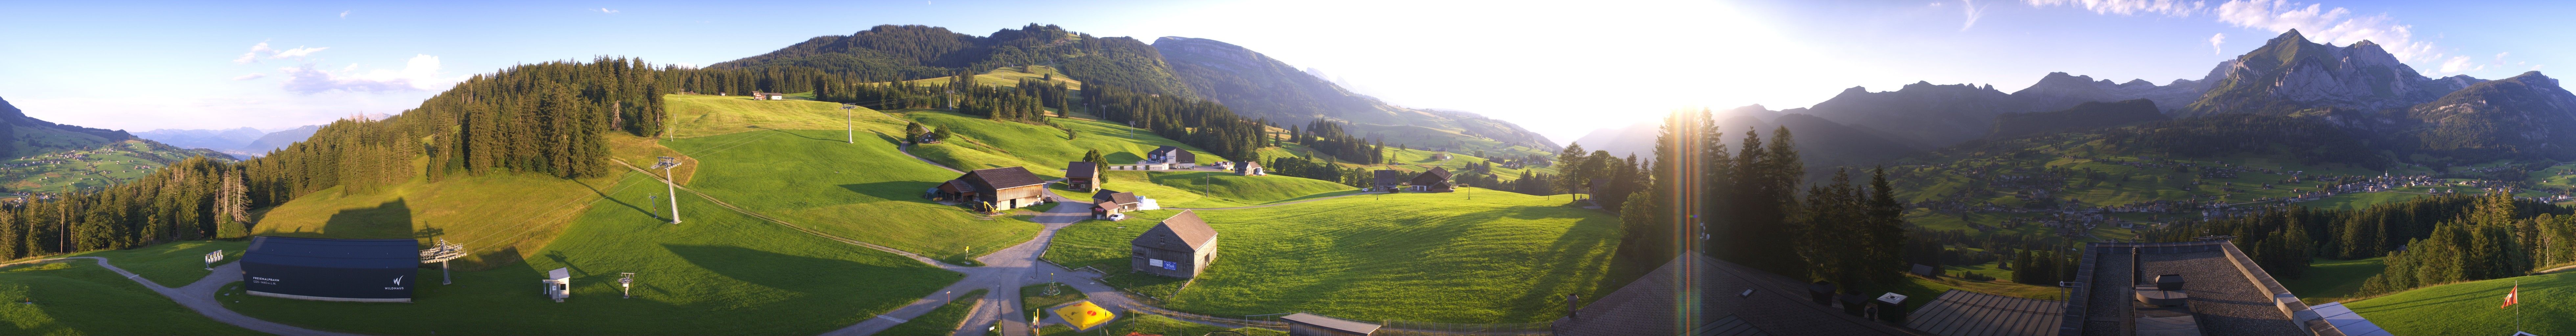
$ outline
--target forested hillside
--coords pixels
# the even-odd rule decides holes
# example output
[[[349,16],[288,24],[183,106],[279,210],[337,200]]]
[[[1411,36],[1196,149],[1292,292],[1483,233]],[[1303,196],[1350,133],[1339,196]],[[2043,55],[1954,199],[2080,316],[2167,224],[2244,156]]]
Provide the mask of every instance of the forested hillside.
[[[1032,24],[1018,29],[1004,29],[982,37],[948,31],[944,28],[918,25],[881,25],[846,36],[821,36],[766,54],[709,65],[709,69],[750,69],[787,67],[813,69],[857,79],[851,82],[886,82],[978,73],[995,68],[1026,65],[1049,65],[1063,70],[1067,75],[1102,84],[1114,85],[1145,93],[1192,97],[1196,96],[1173,75],[1158,52],[1146,43],[1127,37],[1099,37],[1067,31],[1057,26]]]

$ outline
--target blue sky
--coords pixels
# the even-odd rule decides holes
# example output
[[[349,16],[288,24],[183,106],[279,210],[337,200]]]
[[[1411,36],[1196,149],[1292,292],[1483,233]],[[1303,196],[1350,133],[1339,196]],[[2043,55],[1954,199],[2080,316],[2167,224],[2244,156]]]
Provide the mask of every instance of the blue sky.
[[[2246,52],[2288,28],[2340,45],[2367,38],[2388,46],[2426,75],[2466,74],[2489,79],[2576,64],[2575,30],[2555,19],[2576,13],[2576,3],[2541,2],[2024,0],[2020,1],[1591,1],[1570,2],[1274,1],[936,1],[509,2],[367,3],[273,2],[247,4],[14,2],[0,5],[9,21],[0,34],[0,94],[38,119],[114,129],[282,127],[319,123],[347,115],[397,113],[464,77],[522,63],[613,55],[641,57],[652,62],[702,65],[763,53],[815,36],[848,34],[878,24],[927,24],[978,35],[1035,22],[1103,36],[1211,38],[1242,45],[1298,66],[1318,68],[1368,93],[1402,105],[1475,111],[1519,123],[1563,142],[1593,130],[1647,119],[1673,109],[1763,104],[1774,109],[1809,106],[1853,85],[1882,90],[1913,82],[1991,84],[2009,93],[2055,70],[2115,80],[2197,78],[2221,60]]]

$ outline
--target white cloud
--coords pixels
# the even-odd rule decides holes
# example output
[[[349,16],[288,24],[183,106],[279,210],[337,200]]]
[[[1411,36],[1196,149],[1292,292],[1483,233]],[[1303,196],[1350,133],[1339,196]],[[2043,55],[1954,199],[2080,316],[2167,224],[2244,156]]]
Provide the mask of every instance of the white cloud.
[[[2214,54],[2220,55],[2224,56],[2223,43],[2225,37],[2223,33],[2219,33],[2214,35],[2208,40],[2213,49]]]
[[[345,19],[351,11],[345,10],[344,11],[339,13],[337,17]]]
[[[1966,18],[1964,23],[1960,31],[1965,31],[1972,27],[1982,16],[1984,8],[1974,4],[1972,0],[1961,0]]]
[[[255,62],[262,52],[273,53],[276,51],[269,47],[268,43],[264,41],[252,46],[249,51],[233,61],[233,63],[240,64],[245,64]]]
[[[2133,15],[2142,13],[2181,17],[2209,14],[2222,23],[2269,33],[2278,33],[2294,29],[2299,31],[2309,40],[2321,43],[2347,44],[2365,40],[2374,42],[2403,61],[2414,62],[2440,61],[2441,55],[2431,43],[2414,39],[2410,25],[2404,25],[2388,15],[2357,15],[2351,9],[2303,3],[2287,0],[2230,0],[2211,7],[2203,1],[2150,0],[2022,0],[2036,7],[2063,6],[2079,7],[2101,14]]]
[[[328,47],[309,48],[300,46],[297,48],[279,51],[267,58],[274,59],[305,57],[317,52],[327,49]]]
[[[2506,64],[2506,58],[2509,54],[2509,52],[2499,52],[2495,57],[2495,59],[2492,65],[2495,65],[2500,67]]]
[[[308,63],[299,66],[278,69],[288,78],[280,85],[287,91],[302,94],[311,94],[332,91],[357,92],[437,91],[463,80],[466,76],[440,77],[440,59],[429,55],[416,55],[400,70],[377,69],[360,72],[357,64],[352,64],[337,71],[316,69],[314,64]]]
[[[2205,1],[2145,0],[2023,0],[2023,2],[2035,6],[2075,6],[2101,14],[2135,15],[2142,13],[2186,17],[2205,11],[2207,7]]]
[[[2482,70],[2485,66],[2483,65],[2476,65],[2470,56],[2454,56],[2443,62],[2438,68],[2438,72],[2444,74],[2456,74],[2468,71]]]
[[[234,77],[233,76],[232,80],[248,80],[262,78],[268,75],[261,73],[252,73]]]
[[[593,10],[594,11],[601,12],[607,14],[614,14],[620,11],[604,8],[598,8]]]

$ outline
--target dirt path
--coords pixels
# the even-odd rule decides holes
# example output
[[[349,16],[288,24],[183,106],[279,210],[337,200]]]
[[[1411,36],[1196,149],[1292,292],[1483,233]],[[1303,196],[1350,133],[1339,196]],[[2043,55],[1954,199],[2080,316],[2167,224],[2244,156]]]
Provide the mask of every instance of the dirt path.
[[[216,299],[216,293],[226,284],[240,281],[241,273],[238,262],[228,263],[217,267],[207,276],[180,288],[165,287],[108,263],[108,259],[101,257],[66,257],[31,260],[0,265],[0,267],[22,264],[61,261],[72,259],[92,259],[99,265],[141,285],[213,320],[255,331],[279,335],[298,336],[314,335],[321,336],[356,336],[360,334],[339,333],[314,330],[261,320],[234,312],[222,306]]]
[[[1392,192],[1361,192],[1351,194],[1323,197],[1295,201],[1238,207],[1202,208],[1191,208],[1165,207],[1161,209],[1178,210],[1223,210],[1244,209],[1261,208],[1294,204],[1360,195],[1379,194],[1389,194]]]

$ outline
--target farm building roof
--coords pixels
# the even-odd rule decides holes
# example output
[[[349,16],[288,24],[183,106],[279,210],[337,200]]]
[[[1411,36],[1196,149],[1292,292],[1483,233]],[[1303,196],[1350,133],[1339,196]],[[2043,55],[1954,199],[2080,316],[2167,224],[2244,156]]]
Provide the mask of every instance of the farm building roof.
[[[1198,247],[1215,238],[1217,233],[1192,211],[1186,210],[1165,220],[1131,242],[1135,245],[1178,251],[1196,251]]]
[[[1452,177],[1452,173],[1443,167],[1433,167],[1422,175],[1427,176],[1435,176],[1440,180],[1450,180]]]
[[[1842,313],[1838,308],[1811,303],[1806,296],[1809,283],[1711,258],[1697,253],[1685,253],[1633,282],[1555,321],[1551,328],[1555,336],[1628,335],[1918,335],[1912,332]],[[1679,314],[1675,312],[1698,312],[1694,314]]]
[[[419,266],[419,247],[417,241],[410,239],[329,239],[262,236],[254,238],[243,258],[243,262],[276,265],[328,268],[385,269],[414,268]]]
[[[1098,201],[1107,201],[1122,205],[1137,204],[1141,202],[1133,192],[1118,192],[1105,189],[1095,193],[1093,200]]]
[[[1388,184],[1402,182],[1403,180],[1402,172],[1394,170],[1376,170],[1374,178],[1375,182]]]
[[[1380,325],[1360,322],[1300,312],[1282,317],[1281,319],[1293,323],[1302,324],[1362,335],[1369,335],[1381,327]]]
[[[1093,177],[1097,176],[1097,163],[1091,162],[1078,162],[1069,162],[1066,172],[1067,177]]]
[[[975,183],[978,187],[989,188],[993,190],[1042,184],[1046,182],[1022,167],[1002,167],[998,168],[980,169],[971,171],[956,179]]]
[[[1952,289],[1914,311],[1906,324],[1908,328],[1945,336],[2031,336],[2054,335],[2059,333],[2065,301],[2031,299],[1988,294]]]

